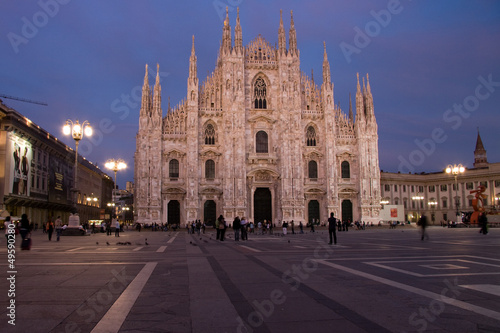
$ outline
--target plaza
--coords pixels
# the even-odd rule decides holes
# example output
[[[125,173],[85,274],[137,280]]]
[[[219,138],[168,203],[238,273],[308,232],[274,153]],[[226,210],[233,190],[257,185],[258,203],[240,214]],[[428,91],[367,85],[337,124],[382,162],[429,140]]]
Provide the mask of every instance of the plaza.
[[[49,242],[46,235],[39,231],[33,232],[33,246],[31,251],[21,251],[17,240],[14,269],[8,267],[5,245],[0,250],[4,275],[13,276],[14,285],[2,284],[2,317],[0,331],[5,332],[424,332],[500,332],[500,290],[497,283],[500,274],[499,235],[494,227],[487,236],[479,234],[477,228],[429,228],[429,240],[421,241],[418,227],[405,225],[390,230],[387,226],[337,232],[338,245],[328,245],[328,232],[320,227],[314,234],[305,229],[303,234],[272,234],[250,234],[248,241],[234,241],[232,229],[227,229],[227,239],[222,242],[215,240],[215,231],[210,228],[200,235],[191,235],[184,229],[174,232],[124,231],[119,238],[99,233],[84,237],[62,237],[60,242]],[[8,323],[8,313],[15,313],[15,326]],[[13,298],[15,304],[13,312],[7,308]],[[15,290],[15,297],[8,296],[8,288]]]

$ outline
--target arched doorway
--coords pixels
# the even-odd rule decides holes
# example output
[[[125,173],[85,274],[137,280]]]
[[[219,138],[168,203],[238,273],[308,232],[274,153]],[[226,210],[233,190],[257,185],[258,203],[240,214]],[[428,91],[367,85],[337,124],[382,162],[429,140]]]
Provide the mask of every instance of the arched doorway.
[[[206,222],[208,226],[212,226],[215,221],[217,217],[216,214],[216,205],[215,201],[211,200],[207,200],[204,204],[204,222]]]
[[[254,223],[262,222],[263,220],[272,221],[272,198],[271,191],[267,188],[256,188],[254,195]]]
[[[349,220],[352,222],[353,222],[353,218],[352,203],[350,200],[343,200],[342,203],[342,221],[346,221]]]
[[[315,223],[317,220],[319,223],[320,215],[320,206],[318,201],[316,200],[310,200],[308,204],[308,222],[311,223],[314,219]]]
[[[180,205],[179,201],[175,200],[171,200],[168,204],[168,211],[167,215],[168,220],[168,224],[175,224],[180,225]]]

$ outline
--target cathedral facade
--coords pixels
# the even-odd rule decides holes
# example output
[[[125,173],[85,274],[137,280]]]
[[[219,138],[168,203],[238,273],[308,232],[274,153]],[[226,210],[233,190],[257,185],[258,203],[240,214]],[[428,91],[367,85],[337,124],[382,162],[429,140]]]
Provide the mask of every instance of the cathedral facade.
[[[186,99],[163,115],[161,104],[161,92],[159,69],[154,87],[149,86],[147,64],[143,88],[138,132],[136,138],[135,169],[135,218],[138,223],[185,223],[192,220],[213,221],[221,214],[230,222],[237,216],[256,222],[264,221],[326,222],[331,211],[344,220],[378,222],[380,208],[380,178],[377,125],[368,75],[360,81],[358,74],[355,101],[355,119],[351,105],[346,113],[335,104],[333,84],[325,45],[321,85],[316,84],[313,77],[309,77],[300,70],[300,54],[292,15],[287,39],[282,18],[279,26],[277,47],[273,46],[260,35],[244,46],[238,13],[233,40],[227,12],[215,70],[201,83],[198,79],[194,37],[190,60]]]

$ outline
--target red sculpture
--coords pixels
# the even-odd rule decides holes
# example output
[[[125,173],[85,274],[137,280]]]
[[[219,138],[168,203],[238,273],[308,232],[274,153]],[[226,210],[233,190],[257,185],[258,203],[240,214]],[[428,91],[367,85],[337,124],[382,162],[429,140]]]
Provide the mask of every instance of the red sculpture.
[[[487,198],[485,197],[487,196],[482,193],[486,190],[485,186],[481,185],[479,186],[478,186],[476,190],[473,190],[469,192],[472,193],[470,194],[475,193],[475,198],[472,200],[472,204],[474,211],[471,216],[470,222],[473,223],[478,223],[479,214],[485,211],[483,199]]]

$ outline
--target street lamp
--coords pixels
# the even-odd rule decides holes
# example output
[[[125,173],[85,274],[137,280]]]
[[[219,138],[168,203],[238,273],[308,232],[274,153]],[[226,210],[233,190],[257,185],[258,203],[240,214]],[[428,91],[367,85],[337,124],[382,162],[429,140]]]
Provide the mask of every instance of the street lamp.
[[[420,214],[420,200],[424,200],[424,197],[419,195],[419,193],[416,194],[418,195],[413,196],[412,199],[413,200],[417,201],[417,218],[416,216],[417,221],[418,221]]]
[[[63,135],[72,135],[72,137],[75,141],[75,145],[76,147],[75,151],[74,182],[74,190],[73,188],[74,196],[74,209],[76,212],[77,198],[77,191],[78,193],[77,184],[78,179],[77,177],[78,155],[78,151],[79,141],[85,136],[92,136],[92,128],[86,119],[81,125],[77,119],[74,123],[72,120],[68,119],[63,127]]]
[[[117,187],[116,183],[116,179],[117,171],[124,169],[127,167],[126,163],[121,159],[109,159],[105,164],[106,168],[114,171],[114,182],[113,197],[113,201],[115,201],[115,188]]]
[[[459,174],[464,173],[465,169],[464,165],[459,164],[457,165],[448,165],[446,169],[445,170],[447,174],[453,174],[455,182],[455,196],[456,210],[456,214],[457,222],[461,222],[458,217],[459,217],[459,210],[460,200],[458,197],[458,187],[457,178]]]

